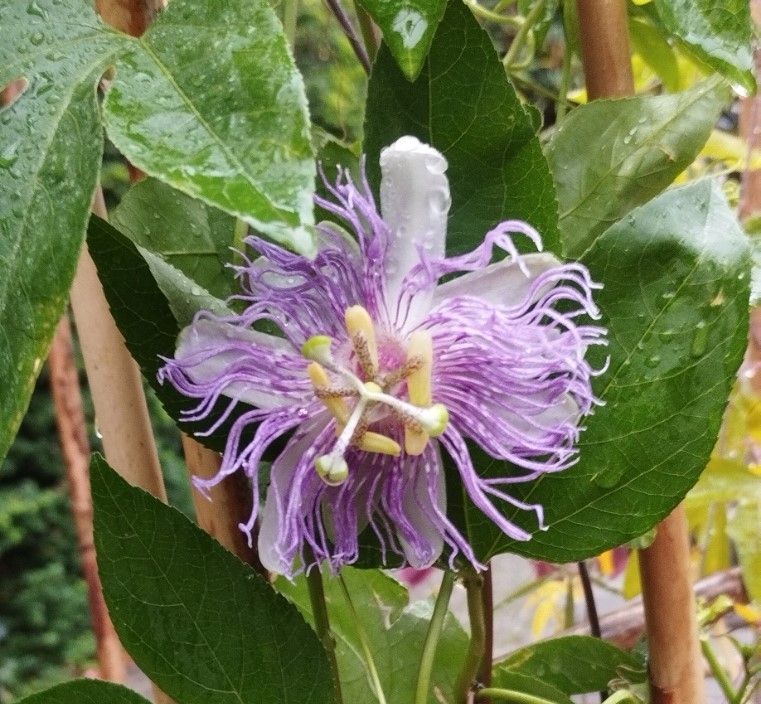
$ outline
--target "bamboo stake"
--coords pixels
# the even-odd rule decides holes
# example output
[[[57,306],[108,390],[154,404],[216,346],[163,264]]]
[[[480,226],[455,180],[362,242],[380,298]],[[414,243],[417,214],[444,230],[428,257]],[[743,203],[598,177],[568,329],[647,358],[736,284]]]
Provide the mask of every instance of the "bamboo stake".
[[[106,456],[111,466],[133,485],[139,486],[166,503],[167,497],[147,408],[139,370],[129,353],[111,315],[94,263],[85,245],[81,255],[71,292],[71,302],[96,415],[96,424],[101,435]],[[107,216],[101,188],[98,188],[92,210],[101,217]]]
[[[702,658],[698,637],[696,606],[692,586],[688,525],[684,507],[682,503],[658,526],[655,540],[651,546],[639,552],[646,627],[649,649],[649,673],[652,704],[699,704],[705,700]]]
[[[209,499],[205,498],[194,488],[192,493],[198,524],[226,548],[251,565],[266,578],[268,574],[259,561],[256,552],[248,546],[246,539],[238,524],[247,522],[251,511],[250,489],[244,475],[236,472],[208,491]],[[221,460],[219,454],[205,447],[187,435],[183,433],[182,440],[188,472],[192,476],[207,478],[215,476],[220,468]]]
[[[90,451],[76,365],[74,358],[69,319],[65,314],[58,325],[48,357],[52,393],[56,415],[56,419],[67,478],[73,516],[80,554],[82,570],[87,586],[91,621],[96,643],[97,657],[101,678],[115,682],[123,682],[125,674],[124,653],[109,616],[103,596],[97,567],[93,535],[93,512],[89,478],[89,463]]]
[[[696,608],[690,572],[689,536],[684,508],[681,504],[658,526],[656,539],[652,545],[639,553],[642,587],[649,647],[649,673],[652,704],[702,704],[705,700],[702,663],[697,631]],[[626,96],[634,93],[628,34],[628,22],[625,0],[577,0],[584,69],[589,99]]]
[[[85,244],[80,258],[71,292],[71,303],[96,414],[96,421],[102,435],[104,451],[109,462],[127,481],[146,490],[164,502],[167,498],[139,370],[129,353],[112,317],[93,261]],[[130,33],[140,33],[147,27],[155,11],[160,5],[157,0],[97,0],[97,9],[104,19],[118,29]],[[107,215],[102,189],[99,185],[94,195],[93,212],[105,219]],[[172,700],[154,685],[153,690],[155,704],[172,704]]]
[[[634,94],[634,89],[629,46],[627,10],[625,0],[577,0],[578,14],[586,88],[589,100],[605,97],[621,97]]]

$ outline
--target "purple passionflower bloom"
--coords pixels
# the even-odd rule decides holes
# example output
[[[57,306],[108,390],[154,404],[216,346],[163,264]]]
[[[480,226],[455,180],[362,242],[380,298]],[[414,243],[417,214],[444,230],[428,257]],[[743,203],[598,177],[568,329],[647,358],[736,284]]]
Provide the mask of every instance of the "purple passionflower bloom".
[[[360,531],[373,530],[384,554],[393,550],[408,566],[432,566],[447,545],[451,565],[459,554],[479,569],[479,561],[467,539],[447,516],[442,454],[448,454],[471,501],[509,537],[529,541],[531,534],[504,517],[508,506],[535,512],[538,529],[545,529],[542,506],[523,503],[509,494],[509,485],[568,468],[576,461],[580,420],[596,403],[590,384],[594,371],[584,358],[589,344],[604,344],[604,331],[579,319],[599,316],[592,297],[593,284],[585,267],[543,253],[539,234],[523,221],[505,221],[496,226],[473,252],[446,258],[445,239],[450,196],[443,155],[412,137],[403,137],[381,153],[380,214],[364,177],[358,184],[342,171],[328,199],[316,198],[317,204],[341,221],[346,229],[327,221],[317,226],[319,248],[313,260],[252,236],[245,242],[257,256],[236,269],[247,308],[239,315],[223,317],[202,311],[180,335],[175,358],[167,361],[159,375],[185,396],[201,400],[187,420],[204,420],[221,396],[229,399],[227,410],[206,432],[216,430],[240,401],[252,405],[232,423],[219,473],[213,479],[194,478],[195,487],[205,491],[235,471],[245,471],[253,486],[253,511],[243,529],[251,540],[258,520],[258,554],[266,568],[289,576],[326,561],[333,571],[358,559]],[[466,438],[493,458],[506,461],[504,476],[481,477],[471,458]],[[265,503],[259,507],[259,466],[268,447],[288,439],[272,464]],[[527,237],[539,252],[520,255],[510,236]],[[255,330],[262,321],[277,325],[283,337]],[[508,256],[490,264],[497,248]]]

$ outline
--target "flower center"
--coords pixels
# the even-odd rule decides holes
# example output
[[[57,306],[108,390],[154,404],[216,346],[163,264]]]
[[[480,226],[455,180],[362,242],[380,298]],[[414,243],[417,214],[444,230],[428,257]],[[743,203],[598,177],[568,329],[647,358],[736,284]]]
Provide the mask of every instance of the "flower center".
[[[404,430],[404,449],[408,455],[421,455],[430,437],[436,437],[444,431],[448,422],[448,411],[442,403],[432,404],[431,372],[433,356],[431,334],[426,331],[416,331],[409,338],[406,357],[401,363],[385,368],[380,359],[375,326],[368,312],[361,306],[352,306],[345,311],[345,322],[355,364],[349,359],[342,363],[333,356],[331,337],[320,335],[311,337],[302,347],[302,354],[312,362],[306,368],[316,394],[337,421],[337,440],[331,452],[318,458],[315,466],[320,477],[331,486],[341,484],[348,477],[348,467],[344,456],[350,445],[365,451],[398,456],[401,452],[400,444],[387,435],[369,430],[371,424],[391,416],[401,424]],[[407,400],[396,396],[406,386]]]

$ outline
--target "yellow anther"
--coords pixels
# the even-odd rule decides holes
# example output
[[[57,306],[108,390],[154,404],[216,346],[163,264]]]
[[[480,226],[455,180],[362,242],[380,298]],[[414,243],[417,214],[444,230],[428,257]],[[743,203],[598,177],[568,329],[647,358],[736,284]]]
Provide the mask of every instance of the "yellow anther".
[[[344,399],[340,397],[322,397],[321,400],[331,414],[335,417],[339,424],[345,424],[349,417],[349,410]],[[323,367],[317,362],[311,362],[307,368],[308,375],[315,389],[324,389],[329,388],[331,382],[327,373]]]
[[[381,387],[375,382],[370,381],[364,383],[364,387],[366,391],[372,394],[379,393],[383,392]]]
[[[389,455],[394,456],[398,456],[401,452],[401,448],[399,444],[392,439],[384,435],[377,433],[368,431],[361,436],[356,443],[357,447],[365,451]]]
[[[416,456],[422,454],[429,440],[428,434],[424,431],[419,431],[409,427],[410,426],[405,426],[405,450],[407,454]]]
[[[432,401],[431,381],[433,352],[432,338],[430,332],[423,330],[412,333],[407,352],[407,363],[415,367],[407,377],[407,384],[409,399],[411,403],[417,406],[429,406]]]
[[[374,378],[378,370],[378,352],[376,335],[373,321],[365,308],[356,304],[345,310],[345,323],[349,336],[366,377]]]
[[[410,402],[417,406],[429,406],[432,400],[431,379],[433,353],[432,338],[430,332],[423,330],[412,333],[407,352],[407,363],[415,367],[407,377],[407,389]],[[424,431],[405,425],[405,451],[410,455],[421,455],[429,441],[429,434]]]

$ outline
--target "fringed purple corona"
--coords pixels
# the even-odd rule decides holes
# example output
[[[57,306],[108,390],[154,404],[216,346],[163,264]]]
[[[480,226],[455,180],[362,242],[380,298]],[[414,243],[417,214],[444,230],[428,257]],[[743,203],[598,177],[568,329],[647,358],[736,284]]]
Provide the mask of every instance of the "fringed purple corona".
[[[195,487],[205,491],[236,471],[245,471],[253,484],[253,512],[243,530],[251,537],[259,520],[258,556],[268,569],[289,576],[326,561],[333,571],[358,559],[360,531],[373,530],[383,552],[393,551],[412,567],[431,566],[447,545],[450,564],[459,556],[481,567],[466,537],[447,517],[442,454],[449,456],[472,503],[508,536],[525,542],[532,535],[505,518],[505,508],[514,507],[535,513],[537,528],[544,528],[543,506],[522,503],[509,494],[509,485],[568,468],[575,462],[580,420],[595,404],[590,382],[594,372],[584,358],[589,344],[604,344],[604,330],[578,319],[598,316],[588,272],[581,264],[563,264],[549,253],[519,254],[510,236],[525,236],[541,251],[541,237],[526,223],[508,220],[496,226],[473,252],[449,258],[445,256],[446,223],[450,202],[445,160],[438,150],[405,136],[381,153],[381,216],[365,180],[358,185],[344,172],[319,205],[339,219],[352,234],[327,221],[318,226],[319,250],[312,260],[253,236],[245,242],[258,256],[237,269],[246,311],[228,319],[202,312],[180,336],[175,358],[167,361],[159,376],[187,397],[201,399],[187,420],[204,420],[221,396],[228,399],[227,411],[207,429],[212,433],[241,401],[254,406],[237,417],[229,434],[219,475],[212,479],[195,478]],[[473,464],[466,439],[492,457],[506,462],[506,476],[483,478]],[[264,505],[259,507],[259,466],[268,447],[288,438],[273,464]],[[263,321],[276,324],[284,336],[276,337],[254,329]],[[508,256],[490,264],[497,248]]]

